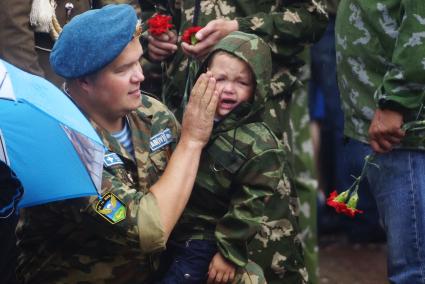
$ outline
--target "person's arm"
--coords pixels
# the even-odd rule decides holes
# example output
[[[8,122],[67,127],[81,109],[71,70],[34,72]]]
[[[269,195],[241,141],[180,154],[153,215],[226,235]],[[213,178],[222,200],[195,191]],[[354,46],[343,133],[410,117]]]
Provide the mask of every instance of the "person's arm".
[[[397,36],[394,49],[392,53],[392,60],[391,65],[384,77],[382,84],[375,94],[375,99],[379,108],[376,112],[369,131],[370,142],[373,149],[378,152],[386,152],[392,149],[394,145],[399,144],[401,138],[405,135],[401,128],[405,119],[414,119],[420,108],[424,104],[425,98],[425,94],[424,90],[425,86],[425,50],[423,46],[425,43],[425,1],[420,1],[408,0],[403,2],[403,9],[404,13]]]
[[[242,18],[237,18],[240,32],[253,33],[263,38],[266,42],[270,44],[272,48],[272,52],[284,56],[290,56],[299,52],[300,45],[304,45],[316,42],[320,39],[327,26],[328,18],[323,0],[285,0],[276,9],[276,11],[270,14],[264,13],[258,13]]]
[[[31,5],[32,1],[24,0],[5,0],[1,2],[2,7],[0,10],[0,58],[26,71],[39,76],[44,76],[44,73],[38,62],[38,56],[35,47],[35,42],[34,33],[30,25],[29,17],[31,9]]]
[[[208,141],[212,128],[214,115],[218,100],[218,94],[215,88],[215,79],[209,74],[203,74],[199,78],[192,90],[188,105],[183,116],[182,129],[180,140],[161,178],[152,186],[150,190],[157,199],[160,210],[161,221],[163,225],[166,239],[168,237],[181,214],[187,202],[192,190],[196,176],[202,150]]]
[[[211,21],[201,30],[195,35],[200,42],[193,47],[183,43],[182,48],[185,53],[197,57],[203,56],[220,40],[231,32],[238,30],[243,32],[255,34],[264,39],[270,46],[274,54],[289,57],[299,53],[304,45],[318,41],[326,28],[328,18],[322,1],[305,0],[303,1],[282,1],[283,3],[276,7],[275,11],[271,13],[257,13],[244,17],[238,18],[231,20],[219,19]]]
[[[199,78],[194,87],[184,115],[180,139],[161,177],[150,189],[140,191],[131,187],[131,183],[122,182],[127,178],[128,171],[124,168],[118,169],[104,169],[102,180],[102,192],[111,192],[125,204],[127,213],[125,221],[114,224],[118,231],[122,231],[131,238],[138,238],[143,253],[150,253],[163,249],[171,231],[179,218],[189,198],[195,179],[202,149],[208,141],[212,129],[214,113],[218,100],[218,95],[215,89],[215,79],[209,74],[203,74]],[[97,197],[92,197],[87,209],[88,213],[101,220],[102,218],[95,210]],[[109,225],[106,221],[98,224],[100,226]],[[178,129],[172,129],[174,133]]]
[[[238,182],[234,188],[230,189],[233,193],[228,211],[218,222],[216,228],[215,235],[219,251],[223,257],[237,266],[242,267],[246,265],[248,261],[247,244],[250,239],[252,239],[259,229],[264,217],[264,214],[267,198],[275,193],[283,176],[283,151],[279,150],[267,150],[247,161],[238,172],[234,180]]]

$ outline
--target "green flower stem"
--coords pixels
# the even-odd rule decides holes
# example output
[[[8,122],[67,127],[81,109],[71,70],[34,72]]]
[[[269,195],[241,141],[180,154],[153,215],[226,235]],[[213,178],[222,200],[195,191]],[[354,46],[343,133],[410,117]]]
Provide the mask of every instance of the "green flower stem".
[[[163,61],[162,63],[161,61],[161,81],[163,87],[165,83],[166,74],[167,70],[167,63]],[[161,93],[161,99],[163,104],[166,105],[165,93],[163,90]]]
[[[183,110],[185,109],[190,95],[191,90],[195,82],[195,77],[198,71],[199,67],[199,65],[197,59],[193,57],[189,57],[188,62],[188,68],[189,68],[185,84],[185,88],[183,98],[181,104]]]

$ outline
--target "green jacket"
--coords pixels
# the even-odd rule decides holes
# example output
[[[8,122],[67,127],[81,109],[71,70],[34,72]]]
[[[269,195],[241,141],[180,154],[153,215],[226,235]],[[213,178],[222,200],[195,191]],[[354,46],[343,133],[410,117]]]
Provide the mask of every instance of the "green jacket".
[[[25,209],[21,217],[21,224],[17,231],[19,255],[17,271],[19,278],[25,283],[146,283],[146,279],[152,272],[151,264],[157,253],[165,248],[165,239],[159,217],[159,210],[155,197],[148,191],[152,184],[156,182],[164,170],[179,133],[179,125],[172,114],[162,104],[151,98],[142,96],[143,106],[127,116],[132,135],[132,139],[135,151],[135,159],[106,131],[92,122],[108,150],[107,154],[116,153],[122,163],[108,164],[105,156],[101,194],[112,193],[126,205],[126,219],[113,225],[94,210],[99,200],[97,196],[71,199]],[[163,145],[154,151],[151,150],[152,137],[166,129],[170,130],[169,144]]]
[[[390,0],[381,2],[366,0],[342,0],[337,15],[336,29],[338,77],[343,109],[345,113],[345,134],[350,137],[368,143],[368,130],[375,111],[377,107],[393,109],[403,113],[404,122],[425,119],[425,112],[418,113],[424,102],[425,90],[425,1],[407,0]],[[425,149],[425,133],[423,132],[408,133],[400,145],[404,148]]]
[[[239,32],[234,32],[219,42],[206,60],[216,51],[223,50],[236,56],[247,62],[255,74],[256,82],[256,90],[252,102],[241,104],[215,126],[209,143],[203,152],[195,186],[187,206],[173,234],[175,240],[200,239],[216,240],[219,250],[224,257],[238,266],[245,266],[249,258],[256,262],[255,255],[248,255],[250,241],[255,238],[268,238],[258,232],[271,221],[282,230],[276,230],[276,234],[285,250],[283,254],[301,254],[294,242],[298,231],[295,211],[290,210],[290,198],[296,198],[293,186],[291,187],[292,177],[283,146],[270,129],[261,119],[259,115],[263,108],[266,100],[271,94],[269,83],[271,72],[271,60],[269,47],[258,36]],[[279,206],[286,209],[282,215],[278,216],[279,222],[272,215],[271,200],[279,200]],[[297,269],[304,266],[301,258]],[[204,65],[200,70],[206,70]]]
[[[288,93],[296,80],[297,68],[304,64],[297,56],[307,44],[319,40],[327,22],[327,18],[324,5],[320,0],[284,1],[267,0],[259,1],[251,1],[237,0],[233,1],[223,0],[215,1],[200,1],[200,10],[198,22],[198,26],[204,26],[210,21],[218,18],[237,19],[240,31],[255,34],[261,37],[271,47],[273,67],[271,86],[273,96]],[[185,71],[188,60],[180,48],[168,66],[164,93],[167,97],[167,105],[172,109],[178,107],[184,90]],[[180,22],[175,23],[180,35],[190,26],[194,15],[195,0],[187,0],[183,1],[174,1],[179,3],[173,19],[179,18]]]

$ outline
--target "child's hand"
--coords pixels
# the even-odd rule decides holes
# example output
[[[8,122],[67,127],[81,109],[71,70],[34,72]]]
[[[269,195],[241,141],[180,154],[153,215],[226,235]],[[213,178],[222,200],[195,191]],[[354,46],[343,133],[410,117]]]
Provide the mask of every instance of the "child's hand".
[[[216,283],[227,283],[233,281],[233,280],[235,276],[235,272],[236,270],[235,265],[223,258],[219,252],[217,252],[212,259],[209,266],[208,279],[207,284]]]

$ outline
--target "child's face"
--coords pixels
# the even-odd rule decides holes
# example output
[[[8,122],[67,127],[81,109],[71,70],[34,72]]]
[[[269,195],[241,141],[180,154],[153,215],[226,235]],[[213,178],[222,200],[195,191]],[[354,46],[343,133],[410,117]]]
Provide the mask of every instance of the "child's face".
[[[220,94],[220,96],[216,111],[216,118],[221,119],[229,113],[241,103],[250,100],[254,92],[254,86],[252,73],[250,68],[247,63],[229,54],[222,52],[220,52],[213,56],[209,69],[216,81],[216,87]]]

